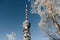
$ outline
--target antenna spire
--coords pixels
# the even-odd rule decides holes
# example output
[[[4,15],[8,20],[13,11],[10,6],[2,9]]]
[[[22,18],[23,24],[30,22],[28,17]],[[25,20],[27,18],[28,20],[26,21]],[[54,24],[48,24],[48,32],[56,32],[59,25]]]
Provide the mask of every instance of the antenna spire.
[[[26,20],[28,20],[28,7],[26,3]]]

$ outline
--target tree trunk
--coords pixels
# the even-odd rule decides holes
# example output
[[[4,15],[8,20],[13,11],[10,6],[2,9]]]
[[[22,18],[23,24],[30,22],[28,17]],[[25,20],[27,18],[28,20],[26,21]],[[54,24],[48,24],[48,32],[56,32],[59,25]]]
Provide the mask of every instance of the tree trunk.
[[[52,19],[53,23],[57,29],[57,31],[60,35],[60,26],[57,21],[55,16],[53,14]]]

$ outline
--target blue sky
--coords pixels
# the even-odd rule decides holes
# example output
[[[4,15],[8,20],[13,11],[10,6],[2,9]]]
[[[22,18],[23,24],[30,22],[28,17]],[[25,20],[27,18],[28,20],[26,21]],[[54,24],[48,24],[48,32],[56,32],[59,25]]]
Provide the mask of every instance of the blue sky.
[[[28,7],[30,11],[30,3],[26,0],[0,0],[0,40],[8,40],[7,36],[5,35],[9,33],[10,35],[12,32],[16,33],[16,39],[19,40],[24,40],[22,39],[23,33],[23,23],[25,19],[25,7],[27,3],[28,5]],[[45,35],[43,34],[38,26],[39,21],[40,19],[39,15],[35,14],[31,14],[29,11],[29,21],[31,22],[31,40],[48,40],[47,37],[43,36]]]

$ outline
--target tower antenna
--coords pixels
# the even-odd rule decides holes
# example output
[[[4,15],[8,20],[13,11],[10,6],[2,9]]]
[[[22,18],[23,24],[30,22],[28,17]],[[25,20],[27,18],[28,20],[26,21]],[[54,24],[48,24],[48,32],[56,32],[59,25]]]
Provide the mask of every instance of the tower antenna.
[[[26,3],[26,20],[28,20],[28,7]]]

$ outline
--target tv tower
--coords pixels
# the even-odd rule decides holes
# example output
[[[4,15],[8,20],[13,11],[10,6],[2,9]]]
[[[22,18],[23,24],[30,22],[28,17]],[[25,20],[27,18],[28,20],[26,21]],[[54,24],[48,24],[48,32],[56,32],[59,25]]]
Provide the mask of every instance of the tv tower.
[[[31,36],[29,35],[31,35],[30,30],[30,25],[31,25],[28,19],[28,6],[26,4],[26,18],[24,22],[23,23],[23,40],[31,40]]]

